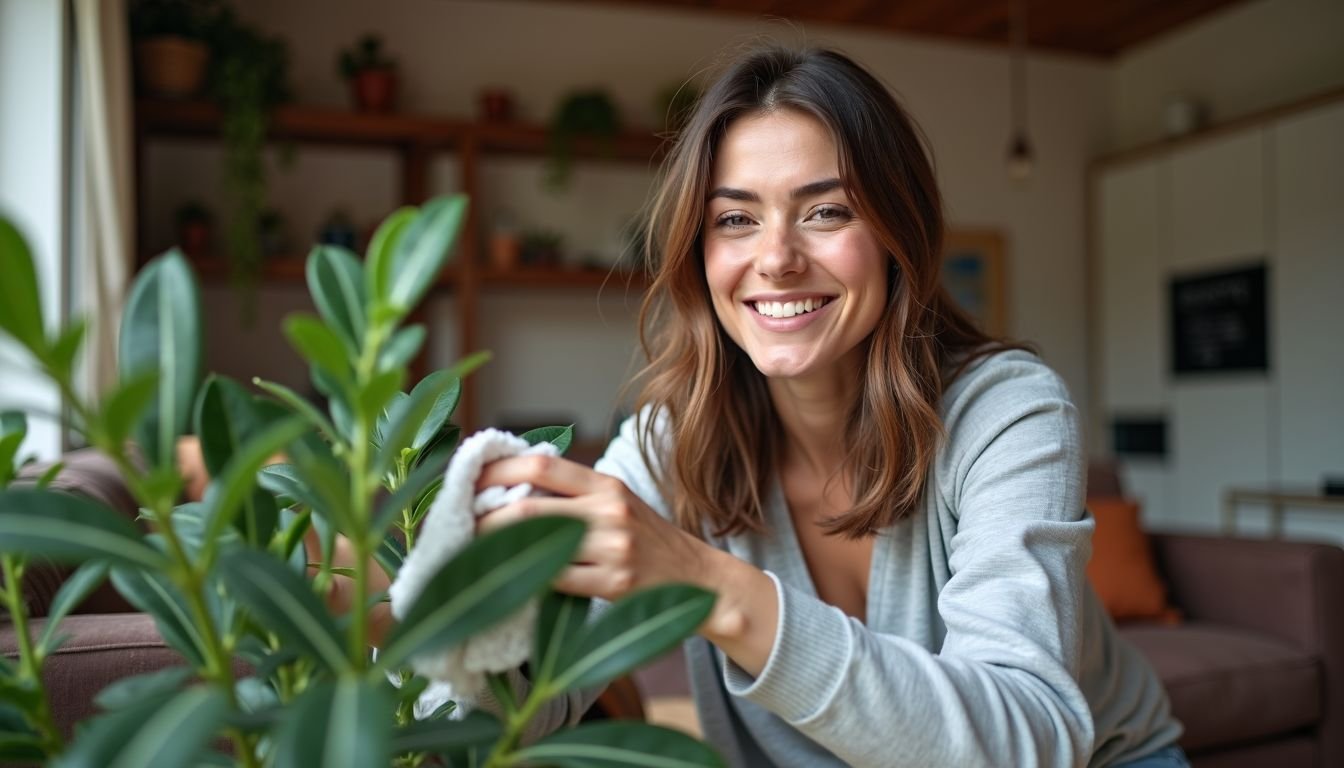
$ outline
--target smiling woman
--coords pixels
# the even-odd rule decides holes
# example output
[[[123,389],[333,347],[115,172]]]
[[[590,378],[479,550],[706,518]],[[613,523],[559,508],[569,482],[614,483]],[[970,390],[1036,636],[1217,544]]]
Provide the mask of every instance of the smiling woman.
[[[1117,766],[1156,756],[1184,766],[1164,691],[1141,655],[1118,637],[1084,578],[1093,525],[1083,508],[1083,461],[1078,414],[1058,376],[1022,345],[988,337],[955,305],[940,281],[944,221],[932,164],[913,122],[882,84],[848,58],[833,52],[766,48],[739,57],[706,92],[669,155],[651,210],[646,246],[657,268],[640,323],[648,362],[639,407],[593,470],[556,458],[505,459],[485,468],[480,486],[528,483],[551,493],[501,507],[481,520],[487,530],[536,514],[569,515],[585,520],[588,534],[557,589],[610,600],[656,583],[687,582],[715,590],[719,601],[686,652],[703,732],[731,764],[741,766]]]

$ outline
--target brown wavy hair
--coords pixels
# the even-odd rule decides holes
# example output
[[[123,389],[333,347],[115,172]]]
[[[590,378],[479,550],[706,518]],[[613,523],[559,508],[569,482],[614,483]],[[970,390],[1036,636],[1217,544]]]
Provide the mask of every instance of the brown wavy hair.
[[[717,536],[765,529],[764,500],[780,457],[777,443],[784,435],[761,373],[720,327],[710,301],[704,266],[702,226],[714,156],[726,130],[736,119],[789,108],[813,116],[828,128],[838,148],[841,179],[854,205],[890,257],[887,307],[869,339],[865,373],[846,425],[846,469],[855,500],[851,511],[823,522],[826,532],[858,539],[906,517],[921,501],[942,432],[939,405],[944,387],[975,359],[1012,345],[987,337],[951,299],[939,280],[944,229],[941,198],[922,134],[885,85],[837,51],[767,46],[754,49],[732,62],[700,99],[665,158],[659,183],[648,208],[645,247],[654,276],[640,314],[640,340],[648,363],[640,377],[639,411],[661,414],[656,437],[653,418],[641,423],[643,454],[679,526],[699,536],[708,530]]]

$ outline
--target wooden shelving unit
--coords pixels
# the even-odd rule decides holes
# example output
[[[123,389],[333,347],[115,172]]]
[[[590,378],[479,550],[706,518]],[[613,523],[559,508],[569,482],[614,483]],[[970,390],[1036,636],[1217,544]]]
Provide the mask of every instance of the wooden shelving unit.
[[[460,189],[474,200],[479,199],[479,165],[483,158],[502,156],[544,157],[548,150],[548,134],[543,126],[520,123],[488,123],[437,116],[397,114],[377,115],[319,106],[289,105],[275,110],[267,133],[270,139],[308,144],[384,148],[399,157],[400,205],[418,205],[428,198],[429,163],[442,152],[456,154],[460,162]],[[457,252],[467,255],[443,271],[436,290],[456,290],[460,349],[464,354],[478,350],[479,296],[483,290],[589,290],[642,291],[648,282],[641,273],[595,269],[570,269],[525,267],[503,271],[484,266],[479,212],[473,207],[468,214]],[[141,100],[136,103],[135,146],[138,178],[144,178],[144,143],[157,137],[216,139],[220,134],[221,113],[217,106],[204,102]],[[653,168],[669,142],[651,133],[627,132],[608,142],[578,141],[572,152],[581,161],[633,163]],[[303,284],[305,256],[298,255],[266,262],[261,279],[266,283]],[[458,419],[469,430],[478,424],[476,388],[471,377],[464,384]],[[193,262],[202,280],[227,280],[230,272],[223,259],[198,259]],[[428,371],[424,351],[411,370],[415,379]],[[138,232],[144,233],[144,187],[136,191],[141,220]],[[432,349],[432,339],[426,339],[424,349]]]

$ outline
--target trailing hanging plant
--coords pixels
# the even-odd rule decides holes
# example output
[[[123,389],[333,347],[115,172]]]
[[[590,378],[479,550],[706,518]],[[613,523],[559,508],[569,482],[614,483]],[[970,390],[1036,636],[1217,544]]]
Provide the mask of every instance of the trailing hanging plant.
[[[603,90],[575,92],[566,97],[557,108],[549,127],[550,155],[546,178],[546,186],[554,191],[562,190],[568,184],[576,141],[586,138],[596,141],[600,147],[610,150],[621,128],[619,115],[613,102]]]
[[[223,117],[221,130],[224,146],[224,189],[226,201],[226,245],[234,283],[244,299],[244,316],[249,318],[253,291],[263,260],[261,244],[261,216],[267,205],[264,151],[269,115],[274,107],[289,100],[287,48],[282,40],[264,35],[255,28],[240,21],[230,8],[223,7],[213,17],[207,36],[212,52],[210,91],[222,110]]]
[[[68,400],[78,430],[121,469],[151,531],[145,535],[117,512],[89,499],[43,489],[50,472],[33,488],[9,488],[26,424],[15,414],[0,414],[0,566],[4,573],[3,606],[19,639],[19,659],[0,662],[0,763],[53,761],[72,766],[421,766],[432,756],[447,766],[613,765],[720,766],[712,750],[684,734],[633,721],[586,724],[521,745],[520,734],[547,701],[573,690],[600,685],[672,649],[709,615],[714,595],[690,586],[666,585],[631,594],[588,622],[588,600],[553,593],[548,585],[572,561],[584,532],[581,520],[543,516],[480,536],[440,568],[372,655],[367,611],[337,617],[324,599],[336,578],[350,578],[352,606],[371,606],[370,570],[381,567],[392,580],[437,489],[460,432],[450,422],[464,376],[484,360],[472,357],[407,389],[406,367],[425,341],[424,328],[404,322],[437,277],[465,217],[466,198],[456,196],[397,211],[377,230],[363,261],[345,248],[318,245],[309,256],[306,275],[318,314],[287,317],[283,332],[310,367],[312,382],[330,401],[321,411],[281,385],[255,380],[265,398],[224,377],[200,378],[202,324],[196,280],[185,258],[173,251],[149,263],[134,280],[120,332],[121,383],[96,404],[79,396],[72,382],[84,325],[47,333],[32,257],[14,227],[0,216],[0,274],[5,275],[0,330],[23,347]],[[95,697],[103,711],[82,723],[68,745],[55,726],[42,677],[43,662],[61,644],[60,619],[108,576],[129,602],[153,616],[166,644],[180,654],[187,669],[161,670],[117,681]],[[490,679],[503,712],[450,719],[451,704],[417,721],[413,706],[428,683],[410,670],[410,658],[457,647],[539,596],[541,603],[528,667],[531,689],[516,699],[501,674]],[[23,567],[38,556],[80,567],[57,593],[43,632],[35,639],[21,592]],[[173,445],[190,428],[197,433],[212,481],[201,503],[176,504],[182,482]],[[523,435],[562,448],[573,436],[565,428]],[[335,565],[338,533],[353,552],[353,566]],[[290,463],[262,468],[279,451]],[[127,442],[136,443],[144,466],[132,460]],[[231,754],[214,751],[220,739],[231,741]],[[237,660],[251,671],[239,678]]]

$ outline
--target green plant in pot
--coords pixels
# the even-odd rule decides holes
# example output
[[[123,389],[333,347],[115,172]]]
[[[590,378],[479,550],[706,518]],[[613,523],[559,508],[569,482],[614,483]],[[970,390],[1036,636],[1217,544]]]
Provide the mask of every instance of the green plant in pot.
[[[398,69],[395,61],[384,54],[381,39],[377,35],[367,34],[360,38],[355,46],[341,51],[338,56],[338,71],[349,85],[356,108],[364,112],[384,113],[393,111],[396,103],[398,80]]]
[[[320,410],[279,384],[253,380],[264,396],[224,377],[200,378],[202,319],[195,277],[183,256],[169,251],[138,273],[119,331],[121,382],[96,403],[79,396],[71,380],[84,331],[81,323],[48,333],[31,255],[15,228],[0,217],[0,274],[6,275],[0,330],[20,345],[66,397],[75,429],[119,466],[142,511],[148,534],[98,502],[45,489],[50,472],[32,487],[14,486],[15,456],[27,425],[17,413],[0,415],[0,562],[4,578],[2,602],[20,642],[17,660],[0,662],[0,763],[49,761],[80,766],[263,766],[575,765],[616,765],[719,765],[711,750],[688,736],[637,722],[587,723],[524,745],[519,735],[545,701],[578,687],[597,686],[677,645],[710,613],[714,595],[689,586],[669,585],[630,595],[588,621],[588,600],[554,594],[548,586],[577,550],[584,524],[570,518],[537,518],[478,537],[433,575],[420,597],[372,654],[368,611],[335,616],[324,598],[338,577],[352,584],[352,605],[368,606],[384,598],[369,589],[372,568],[394,577],[459,439],[451,418],[464,376],[483,360],[474,357],[407,387],[405,368],[424,342],[424,328],[405,321],[438,276],[465,215],[466,199],[456,196],[397,211],[380,226],[363,260],[342,247],[318,246],[309,255],[306,275],[318,313],[287,317],[283,332],[309,365],[314,385],[330,399]],[[89,591],[108,578],[130,602],[150,615],[185,667],[128,677],[97,694],[101,711],[82,723],[69,744],[56,729],[42,679],[43,662],[61,645],[60,620]],[[428,683],[408,669],[411,657],[458,646],[538,597],[540,601],[526,695],[515,698],[502,673],[489,677],[501,708],[453,719],[451,703],[417,721],[413,705]],[[38,557],[78,566],[56,596],[41,633],[30,624],[22,591],[24,569]],[[212,481],[201,503],[177,504],[182,482],[173,445],[188,429],[197,432]],[[569,430],[547,428],[524,436],[567,444]],[[353,552],[353,565],[335,565],[338,540]],[[278,451],[289,457],[286,464],[262,467]]]
[[[545,183],[553,191],[563,190],[568,183],[572,167],[573,156],[578,142],[587,139],[607,150],[612,149],[621,128],[619,115],[611,99],[603,90],[573,92],[561,101],[549,125],[549,159]]]
[[[151,95],[172,98],[185,98],[198,94],[205,82],[210,51],[207,40],[210,26],[219,6],[214,0],[136,0],[129,6],[129,22],[134,44],[136,72],[141,87]]]

